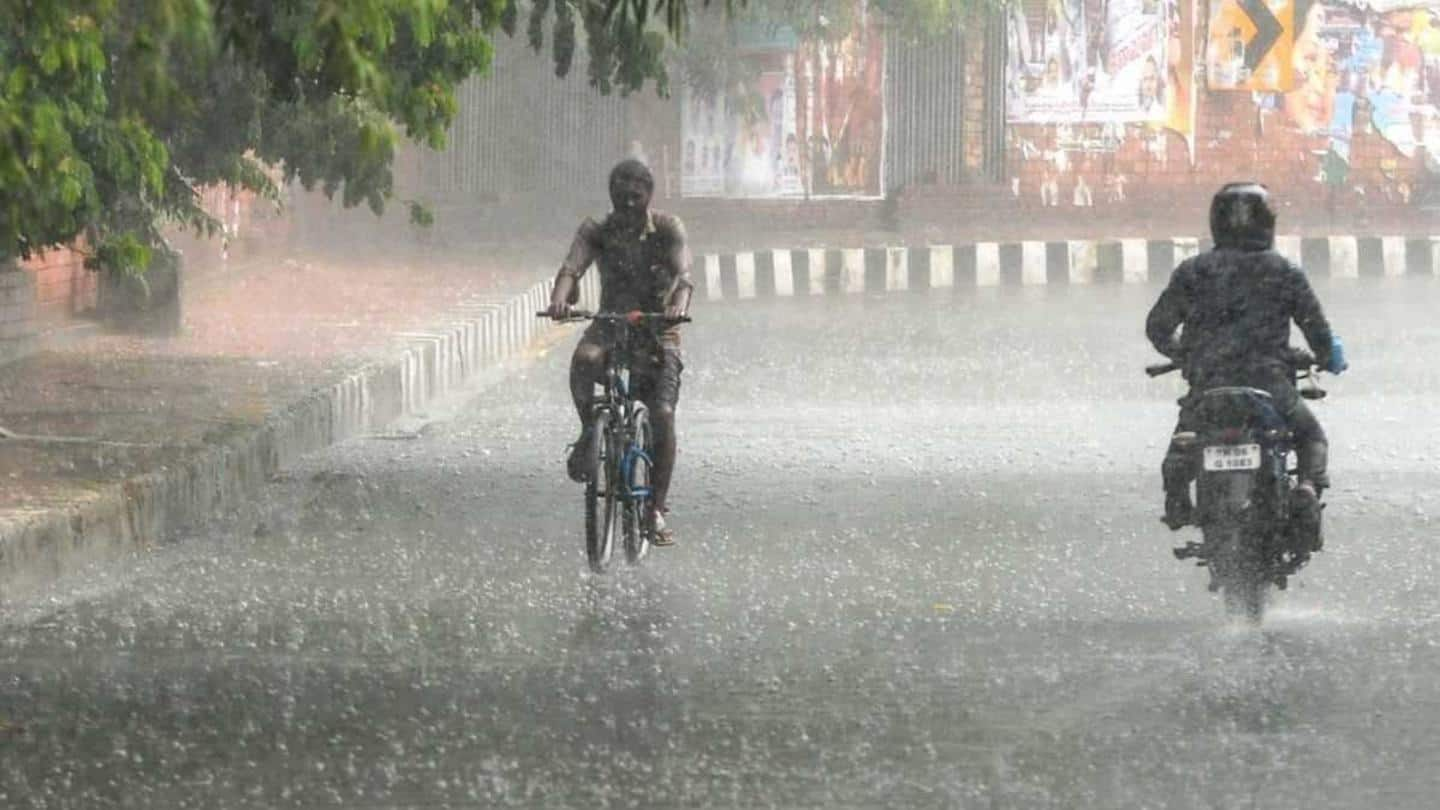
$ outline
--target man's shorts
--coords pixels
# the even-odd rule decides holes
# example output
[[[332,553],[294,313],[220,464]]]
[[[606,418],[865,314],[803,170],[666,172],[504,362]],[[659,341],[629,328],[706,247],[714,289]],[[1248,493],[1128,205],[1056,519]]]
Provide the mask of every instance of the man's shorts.
[[[663,346],[658,357],[654,354],[632,358],[631,381],[633,396],[646,404],[652,411],[662,405],[668,405],[672,410],[678,403],[681,384],[681,376],[684,366],[679,347]]]
[[[679,346],[661,342],[652,345],[639,347],[632,346],[630,362],[631,395],[643,402],[653,410],[663,404],[674,408],[678,403],[681,385],[681,376],[684,366]],[[611,345],[604,330],[593,327],[584,332],[576,352],[588,345],[594,346],[608,352]]]

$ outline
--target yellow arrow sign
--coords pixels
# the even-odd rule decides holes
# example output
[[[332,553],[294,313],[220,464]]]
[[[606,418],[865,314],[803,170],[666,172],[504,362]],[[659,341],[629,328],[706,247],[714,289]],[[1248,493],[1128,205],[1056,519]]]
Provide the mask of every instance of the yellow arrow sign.
[[[1206,61],[1207,84],[1211,90],[1230,90],[1284,92],[1294,88],[1293,52],[1295,36],[1295,0],[1220,0],[1212,5]]]

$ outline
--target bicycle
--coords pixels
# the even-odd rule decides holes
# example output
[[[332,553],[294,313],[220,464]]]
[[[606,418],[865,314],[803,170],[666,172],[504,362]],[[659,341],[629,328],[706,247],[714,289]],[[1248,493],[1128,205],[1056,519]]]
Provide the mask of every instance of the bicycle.
[[[632,397],[630,381],[631,342],[642,324],[690,323],[688,316],[673,320],[660,313],[636,312],[632,313],[574,311],[560,322],[588,320],[622,325],[606,356],[602,388],[592,402],[589,418],[591,440],[586,460],[585,505],[586,551],[590,569],[598,574],[610,570],[617,530],[623,535],[625,556],[629,564],[640,564],[653,544],[654,528],[650,510],[653,500],[651,480],[653,438],[646,404]],[[550,317],[543,311],[536,316]]]

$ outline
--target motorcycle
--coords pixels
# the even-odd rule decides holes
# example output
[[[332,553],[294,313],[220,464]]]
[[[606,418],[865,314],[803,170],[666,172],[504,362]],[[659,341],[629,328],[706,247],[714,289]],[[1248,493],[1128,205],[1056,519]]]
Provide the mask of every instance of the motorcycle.
[[[1269,589],[1285,590],[1290,579],[1310,560],[1312,543],[1292,518],[1292,492],[1299,481],[1290,463],[1294,443],[1291,431],[1269,392],[1255,388],[1233,386],[1207,389],[1193,396],[1197,431],[1176,434],[1173,440],[1191,456],[1190,468],[1195,470],[1195,522],[1202,531],[1202,540],[1173,549],[1178,560],[1194,559],[1211,573],[1210,591],[1222,594],[1228,612],[1258,622],[1263,615]],[[1296,383],[1309,382],[1298,391],[1307,400],[1322,400],[1327,393],[1317,385],[1314,355],[1292,348],[1291,363]],[[1154,378],[1179,369],[1173,362],[1146,367],[1147,374]]]

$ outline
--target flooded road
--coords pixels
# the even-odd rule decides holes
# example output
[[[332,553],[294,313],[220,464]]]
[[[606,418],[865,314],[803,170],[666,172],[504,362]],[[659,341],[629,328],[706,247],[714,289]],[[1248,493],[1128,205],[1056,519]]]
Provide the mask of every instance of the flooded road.
[[[605,578],[585,572],[579,489],[563,477],[564,452],[575,431],[563,380],[572,339],[415,437],[360,439],[315,457],[271,487],[264,502],[174,545],[0,613],[0,806],[30,808],[516,807],[1277,808],[1432,807],[1440,778],[1440,572],[1433,547],[1440,504],[1436,281],[1326,283],[1318,289],[1353,363],[1316,410],[1333,443],[1326,547],[1256,630],[1227,622],[1202,570],[1174,561],[1160,515],[1159,463],[1174,419],[1179,380],[1147,380],[1141,322],[1157,288],[1026,289],[695,307],[680,407],[681,453],[672,500],[679,545]]]

